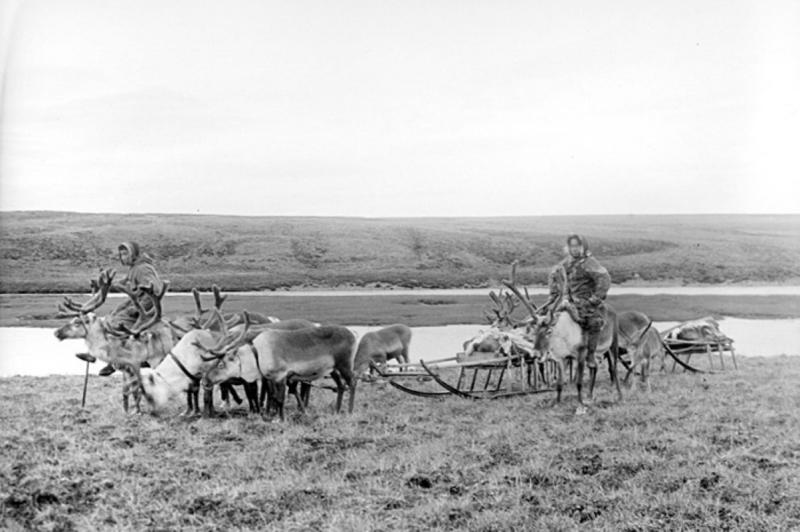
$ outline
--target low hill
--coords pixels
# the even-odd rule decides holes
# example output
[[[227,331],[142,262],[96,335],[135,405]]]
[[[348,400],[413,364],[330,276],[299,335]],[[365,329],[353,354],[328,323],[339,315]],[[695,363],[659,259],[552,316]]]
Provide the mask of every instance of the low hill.
[[[739,282],[796,282],[800,277],[800,216],[711,215],[388,219],[288,217],[252,217],[146,214],[88,214],[61,212],[0,212],[0,292],[82,292],[99,267],[118,266],[116,247],[123,240],[136,240],[155,260],[174,291],[219,284],[226,290],[257,290],[299,286],[373,286],[438,287],[483,286],[507,275],[510,261],[520,259],[520,282],[544,284],[550,267],[562,257],[565,234],[575,231],[587,235],[596,256],[607,266],[615,282],[708,283]]]

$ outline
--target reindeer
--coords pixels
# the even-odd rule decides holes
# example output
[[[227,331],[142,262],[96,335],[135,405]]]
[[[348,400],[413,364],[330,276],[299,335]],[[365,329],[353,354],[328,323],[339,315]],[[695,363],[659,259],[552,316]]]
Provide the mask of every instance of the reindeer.
[[[194,329],[186,333],[173,347],[159,365],[152,368],[142,368],[139,373],[139,378],[144,395],[156,412],[162,409],[173,395],[198,389],[203,374],[217,358],[206,354],[207,349],[221,349],[227,344],[238,340],[240,335],[245,335],[247,326],[240,326],[237,331],[220,333],[207,329]],[[246,310],[243,317],[244,325],[248,324]]]
[[[222,294],[220,288],[216,285],[212,285],[214,307],[220,314],[213,314],[204,320],[203,317],[210,311],[203,308],[200,293],[196,287],[191,289],[195,305],[195,313],[191,315],[181,316],[169,322],[179,339],[188,332],[195,329],[209,329],[221,331],[225,328],[232,328],[241,323],[241,313],[231,314],[222,314],[222,306],[228,296]],[[231,409],[230,401],[231,397],[238,405],[242,402],[233,386],[237,384],[243,385],[250,410],[256,412],[260,411],[260,402],[258,396],[258,383],[233,382],[220,384],[221,397],[226,406],[226,411]],[[182,415],[196,415],[200,414],[199,397],[199,387],[195,387],[187,391],[187,407]],[[248,313],[251,323],[262,324],[278,322],[278,318],[268,316],[258,313]],[[213,390],[207,388],[204,392],[204,403],[206,415],[210,416],[214,415]]]
[[[347,386],[350,390],[348,412],[353,410],[357,380],[353,372],[353,362],[357,345],[355,335],[345,327],[330,325],[291,331],[268,329],[258,334],[252,341],[252,356],[247,356],[237,348],[246,342],[229,344],[224,350],[215,350],[219,360],[206,374],[204,380],[209,386],[235,376],[249,380],[266,377],[279,387],[292,379],[304,382],[311,382],[329,375],[334,379],[337,391],[336,412],[340,411],[344,392]],[[300,409],[304,411],[302,401],[298,398]],[[282,403],[279,413],[284,420]]]
[[[535,349],[545,355],[545,360],[554,360],[557,366],[556,401],[560,401],[564,380],[564,370],[565,362],[568,357],[573,357],[577,360],[576,383],[579,403],[583,408],[582,382],[587,353],[586,354],[585,336],[579,324],[568,307],[557,304],[551,308],[550,313],[537,319],[534,331],[535,338],[534,345]],[[617,374],[619,354],[617,314],[610,305],[605,305],[605,324],[601,332],[596,351],[598,353],[608,353],[609,373],[617,391],[618,400],[623,399]],[[597,371],[596,367],[590,369],[590,382],[588,400],[592,400]]]
[[[139,387],[135,381],[133,371],[143,363],[156,365],[173,345],[172,331],[161,322],[161,308],[160,301],[167,289],[168,283],[164,284],[162,292],[156,295],[150,287],[149,291],[155,303],[155,307],[151,317],[144,312],[138,300],[124,287],[114,285],[128,295],[140,311],[139,319],[132,329],[117,329],[108,324],[107,320],[96,315],[94,311],[104,303],[112,284],[115,273],[111,270],[101,270],[98,280],[92,283],[93,294],[89,301],[80,306],[68,297],[64,297],[64,303],[59,308],[60,316],[73,318],[69,322],[55,331],[55,335],[60,341],[68,338],[82,339],[86,342],[90,355],[97,359],[120,366],[123,370],[123,407],[126,413],[129,411],[129,397],[134,396],[135,413],[141,413]]]
[[[285,384],[277,384],[265,377],[257,375],[254,371],[250,373],[244,373],[240,379],[245,382],[257,383],[260,378],[262,384],[260,397],[258,402],[259,406],[264,408],[267,415],[278,413],[282,415],[284,400],[287,391],[297,399],[298,407],[303,411],[309,404],[311,387],[309,383],[291,379],[287,379]],[[320,326],[320,324],[303,319],[291,319],[268,324],[258,325],[250,329],[245,337],[245,344],[237,347],[244,360],[254,360],[252,341],[261,332],[268,329],[279,330],[297,330]],[[213,356],[222,357],[226,353],[209,351]],[[258,412],[257,408],[254,412]]]
[[[243,311],[240,320],[242,324],[230,329],[222,326],[220,331],[209,329],[194,329],[186,333],[178,342],[159,365],[151,369],[142,368],[140,377],[145,396],[156,410],[161,410],[173,395],[183,392],[191,392],[200,388],[202,375],[218,360],[218,356],[210,353],[226,352],[236,342],[239,347],[247,334],[256,335],[267,327],[302,328],[313,326],[311,322],[304,320],[288,320],[271,324],[257,324],[251,327],[249,321],[249,312]],[[248,395],[250,411],[255,413],[259,411],[258,393]],[[245,382],[257,388],[257,379],[241,379]],[[216,319],[224,323],[224,318],[220,315]],[[217,309],[213,309],[213,314],[220,314]]]
[[[494,305],[490,312],[484,311],[485,316],[490,325],[488,330],[480,331],[478,335],[464,342],[463,347],[464,357],[470,357],[477,353],[511,353],[510,345],[515,345],[515,352],[532,353],[532,343],[526,336],[531,333],[536,317],[536,306],[531,299],[526,286],[523,293],[516,287],[516,271],[519,261],[514,261],[511,266],[511,279],[502,281],[503,286],[498,292],[490,291],[489,295]],[[531,317],[524,319],[518,319],[513,316],[521,304],[527,309]],[[544,379],[544,369],[537,363],[537,369]]]
[[[222,383],[221,387],[226,383],[244,384],[246,390],[252,389],[256,394],[259,379],[261,383],[261,390],[259,398],[251,398],[248,392],[248,398],[251,413],[259,413],[263,407],[268,415],[272,412],[279,411],[283,403],[283,398],[286,394],[285,386],[278,386],[266,378],[250,380],[244,377],[235,377]],[[265,324],[257,323],[252,326],[248,324],[248,333],[245,337],[247,343],[237,348],[245,351],[244,356],[247,357],[253,354],[247,350],[252,348],[251,341],[261,332],[268,329],[281,330],[296,330],[314,327],[321,325],[304,319],[289,319]],[[295,396],[301,409],[307,406],[310,399],[310,384],[301,381],[298,392],[298,382],[290,379],[286,384],[290,393]],[[216,352],[211,354],[222,357],[223,353]],[[206,393],[213,387],[205,387]],[[241,319],[235,321],[241,322]]]
[[[649,376],[651,372],[652,364],[660,359],[661,364],[660,368],[663,372],[665,365],[666,348],[659,333],[653,325],[653,321],[643,313],[635,311],[625,311],[618,314],[619,346],[626,351],[630,359],[626,375],[622,382],[626,382],[637,367],[641,367],[641,380],[647,391],[651,391]]]
[[[406,364],[410,363],[409,354],[409,346],[413,332],[408,326],[401,324],[394,324],[375,331],[365,333],[359,342],[354,363],[354,370],[356,375],[360,375],[370,367],[370,361],[383,365],[387,364],[388,360],[394,359],[401,364]]]

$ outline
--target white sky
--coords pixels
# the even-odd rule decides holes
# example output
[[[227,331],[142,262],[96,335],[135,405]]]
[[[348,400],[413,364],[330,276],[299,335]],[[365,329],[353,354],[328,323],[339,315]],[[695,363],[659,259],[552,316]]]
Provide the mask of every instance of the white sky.
[[[328,1],[68,0],[34,1],[0,0],[4,76],[0,146],[0,210],[50,209],[95,212],[186,212],[273,215],[421,216],[727,212],[760,213],[800,212],[800,8],[798,1],[470,1],[466,0]]]

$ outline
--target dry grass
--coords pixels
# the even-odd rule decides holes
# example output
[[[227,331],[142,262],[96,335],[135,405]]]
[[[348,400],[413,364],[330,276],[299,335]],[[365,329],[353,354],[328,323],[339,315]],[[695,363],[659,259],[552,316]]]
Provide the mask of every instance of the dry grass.
[[[612,403],[608,382],[600,382],[597,403],[586,416],[575,417],[574,389],[565,403],[549,407],[541,395],[478,403],[451,398],[440,400],[412,398],[386,386],[361,384],[355,414],[336,416],[327,411],[333,394],[315,390],[311,415],[274,425],[236,409],[228,419],[180,420],[178,403],[167,417],[124,417],[118,402],[119,381],[92,377],[86,411],[79,408],[80,377],[0,379],[0,454],[0,527],[52,530],[132,529],[141,530],[199,529],[320,530],[572,530],[580,527],[601,530],[784,530],[800,528],[800,357],[745,358],[740,371],[714,375],[656,374],[652,395],[629,391],[623,404]]]

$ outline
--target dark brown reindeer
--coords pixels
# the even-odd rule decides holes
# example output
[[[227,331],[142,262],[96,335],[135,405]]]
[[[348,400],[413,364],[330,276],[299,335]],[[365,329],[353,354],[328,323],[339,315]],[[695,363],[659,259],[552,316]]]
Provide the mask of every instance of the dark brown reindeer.
[[[217,350],[218,361],[206,374],[204,380],[209,386],[235,376],[251,381],[265,376],[279,387],[292,379],[304,382],[311,382],[330,375],[336,384],[337,393],[336,410],[340,412],[344,390],[350,388],[349,413],[353,410],[357,380],[353,372],[353,363],[356,347],[356,337],[348,328],[332,325],[295,330],[282,330],[268,329],[261,332],[252,340],[252,354],[248,355],[238,348],[245,344],[246,340],[226,346],[224,350]],[[298,404],[303,411],[303,402],[298,398]]]
[[[284,383],[274,383],[269,379],[254,373],[246,373],[236,379],[255,385],[261,380],[261,393],[258,403],[260,407],[265,408],[266,415],[281,414],[287,389],[297,399],[298,407],[302,410],[309,404],[311,384],[290,378]],[[234,348],[241,351],[241,355],[246,360],[252,361],[254,356],[252,341],[262,332],[266,330],[274,330],[291,331],[318,327],[319,324],[303,319],[290,319],[273,323],[249,325],[247,334],[244,338],[242,345]],[[211,357],[221,358],[227,353],[223,351],[206,350]],[[259,408],[250,410],[257,412]]]

